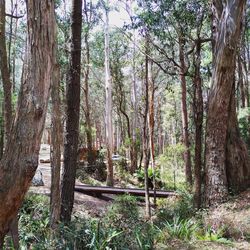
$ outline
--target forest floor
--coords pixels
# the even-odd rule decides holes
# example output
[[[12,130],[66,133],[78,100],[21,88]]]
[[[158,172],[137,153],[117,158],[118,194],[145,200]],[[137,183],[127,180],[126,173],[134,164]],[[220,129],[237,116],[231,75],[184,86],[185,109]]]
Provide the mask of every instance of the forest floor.
[[[101,217],[106,211],[108,206],[111,202],[110,200],[102,199],[87,195],[79,193],[80,192],[75,192],[74,212],[77,214],[82,214],[86,216],[95,217]],[[51,177],[51,170],[50,163],[40,163],[40,160],[46,160],[46,161],[50,159],[50,149],[49,145],[45,144],[42,144],[41,147],[40,153],[40,157],[38,169],[42,172],[43,182],[44,182],[44,186],[31,186],[29,190],[29,192],[39,194],[43,194],[48,196],[50,195]],[[77,180],[76,179],[76,184],[84,184]]]
[[[233,197],[227,202],[217,207],[202,213],[204,223],[204,227],[211,226],[211,230],[215,232],[220,229],[223,228],[227,239],[231,239],[231,243],[227,244],[222,244],[219,242],[207,241],[204,239],[200,241],[190,242],[186,242],[176,239],[170,240],[167,245],[158,245],[156,249],[160,250],[161,249],[201,249],[208,250],[212,249],[221,250],[232,250],[236,249],[243,250],[249,250],[250,248],[250,190],[248,190],[235,197]],[[75,197],[74,210],[76,214],[80,214],[89,217],[101,218],[107,210],[108,206],[112,203],[112,196],[105,197],[110,199],[103,199],[75,192]],[[29,191],[30,192],[40,194],[44,194],[49,196],[50,192],[51,174],[50,163],[40,163],[38,169],[41,170],[43,176],[44,186],[37,186],[39,187],[32,186]],[[47,160],[49,159],[49,145],[41,145],[40,159]],[[76,184],[84,184],[77,180]]]

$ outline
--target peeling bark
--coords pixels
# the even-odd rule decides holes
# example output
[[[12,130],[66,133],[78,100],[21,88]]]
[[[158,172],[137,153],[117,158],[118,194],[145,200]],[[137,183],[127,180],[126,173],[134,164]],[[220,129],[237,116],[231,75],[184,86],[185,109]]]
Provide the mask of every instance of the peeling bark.
[[[54,2],[51,0],[38,1],[34,0],[27,0],[28,40],[28,58],[26,68],[21,87],[17,109],[14,124],[11,129],[10,136],[2,159],[0,163],[0,198],[1,202],[0,211],[0,247],[2,247],[5,234],[8,232],[11,220],[15,217],[20,206],[29,187],[38,165],[38,157],[42,133],[44,126],[50,89],[50,80],[52,73],[53,65],[53,61],[52,57],[55,43],[55,27]]]
[[[234,78],[236,64],[237,46],[240,40],[242,15],[245,7],[245,1],[238,1],[230,0],[221,4],[221,1],[213,1],[213,16],[215,17],[214,38],[214,68],[212,78],[212,87],[209,97],[206,140],[206,189],[205,191],[206,205],[214,205],[227,199],[232,183],[230,178],[228,178],[228,173],[232,171],[228,168],[238,169],[237,171],[241,172],[242,164],[238,165],[232,165],[231,163],[237,163],[236,158],[232,162],[227,152],[235,152],[239,145],[237,142],[231,151],[227,146],[229,142],[228,140],[232,135],[232,130],[237,130],[237,125],[231,121],[234,111],[232,107],[232,103],[234,95],[234,86],[235,76]],[[244,186],[244,183],[239,179],[236,186]],[[234,140],[238,140],[238,134],[233,132]]]

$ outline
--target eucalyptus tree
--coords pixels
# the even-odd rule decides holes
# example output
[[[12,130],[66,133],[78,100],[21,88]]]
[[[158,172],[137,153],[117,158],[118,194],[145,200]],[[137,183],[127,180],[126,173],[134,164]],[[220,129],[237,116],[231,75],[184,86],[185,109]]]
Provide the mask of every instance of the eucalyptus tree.
[[[227,1],[213,1],[213,22],[214,66],[212,78],[212,87],[209,97],[209,101],[206,134],[206,191],[205,196],[207,206],[226,200],[230,191],[236,192],[248,187],[250,183],[250,169],[249,158],[246,146],[240,138],[238,128],[236,113],[235,86],[235,73],[237,49],[240,41],[242,23],[242,19],[245,7],[246,1],[236,1],[231,0]]]
[[[83,78],[84,84],[83,83],[84,105],[84,109],[86,133],[86,137],[88,152],[87,158],[89,164],[93,164],[95,160],[92,150],[93,148],[92,128],[93,126],[91,118],[91,105],[89,99],[90,99],[89,88],[91,70],[90,45],[90,33],[99,21],[99,14],[97,8],[98,7],[91,2],[93,1],[83,0],[83,17],[84,21],[83,28],[83,65],[84,63],[83,72]]]
[[[106,136],[107,158],[107,185],[112,186],[114,184],[112,155],[113,151],[113,135],[112,114],[112,81],[110,69],[110,58],[109,53],[110,55],[109,40],[110,37],[109,32],[109,12],[110,4],[106,1],[102,0],[102,5],[104,12],[105,21],[104,22],[104,38],[105,46],[104,50],[105,58],[105,91],[106,95],[105,108],[105,118]]]
[[[5,18],[6,20],[5,0],[1,0],[0,3],[0,59],[1,57],[0,64],[2,81],[3,85],[4,103],[3,109],[4,111],[4,126],[3,131],[5,131],[5,141],[3,137],[2,151],[6,142],[7,143],[9,139],[12,123],[12,89],[11,70],[11,66],[10,68],[11,62],[10,63],[11,57],[10,58],[11,53],[11,49],[12,29],[12,23],[13,15],[11,15],[10,30],[11,30],[9,38],[9,44],[8,49],[9,54],[7,54],[6,31],[6,23]],[[13,244],[17,249],[19,247],[18,234],[18,219],[19,218],[15,217],[12,222],[10,228],[10,233],[13,240]]]
[[[61,208],[61,220],[68,223],[71,219],[71,215],[73,207],[74,201],[74,192],[78,151],[79,129],[80,96],[80,85],[81,63],[81,43],[82,21],[82,0],[72,0],[71,32],[71,46],[68,77],[67,82],[67,86],[66,99],[67,103],[66,112],[66,129],[64,151],[64,163],[62,185],[61,197],[62,201]]]
[[[187,16],[185,16],[184,7],[184,1],[165,1],[154,3],[150,1],[146,1],[138,1],[139,5],[144,7],[136,19],[137,26],[147,25],[150,33],[152,33],[150,41],[159,53],[160,57],[159,59],[154,58],[153,62],[159,66],[164,72],[171,75],[175,75],[179,74],[182,88],[182,120],[183,142],[187,148],[184,153],[185,163],[185,167],[187,183],[192,184],[191,160],[188,123],[187,103],[186,92],[187,94],[186,85],[186,76],[188,71],[187,58],[187,51],[188,46],[186,44],[188,40],[185,32],[190,32],[190,30],[186,29],[187,23]],[[179,53],[176,55],[176,50]]]
[[[6,13],[5,8],[5,0],[1,0],[0,3],[0,57],[1,55],[0,65],[1,75],[3,84],[4,96],[4,115],[5,139],[8,140],[10,132],[12,120],[12,83],[10,73],[10,69],[9,67],[10,65],[8,61],[6,38],[5,35],[6,35],[5,28],[6,23],[5,20]]]
[[[0,187],[2,191],[0,196],[2,202],[0,208],[0,247],[3,248],[4,236],[8,231],[11,220],[15,217],[27,191],[38,165],[39,152],[42,133],[44,126],[50,89],[50,81],[52,74],[53,66],[53,52],[55,49],[55,26],[54,1],[49,0],[41,1],[27,0],[28,43],[27,47],[28,51],[27,60],[25,66],[19,99],[14,123],[12,127],[9,139],[6,145],[4,154],[0,164]],[[42,22],[35,22],[38,18]]]

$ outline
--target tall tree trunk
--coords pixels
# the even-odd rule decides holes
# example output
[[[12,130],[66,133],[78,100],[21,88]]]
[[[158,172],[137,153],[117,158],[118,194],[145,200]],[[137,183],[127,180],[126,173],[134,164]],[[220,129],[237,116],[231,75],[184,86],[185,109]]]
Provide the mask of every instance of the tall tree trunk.
[[[192,173],[191,162],[190,145],[189,138],[188,123],[187,102],[186,93],[187,95],[186,82],[185,74],[186,72],[186,67],[184,53],[184,40],[181,33],[180,33],[179,38],[179,50],[180,70],[180,75],[182,94],[181,100],[182,118],[182,130],[183,142],[185,146],[184,157],[185,167],[185,171],[186,181],[191,187],[192,185]]]
[[[195,73],[193,81],[194,81],[194,110],[195,132],[195,154],[194,177],[194,202],[195,207],[199,209],[201,205],[201,182],[202,160],[202,137],[203,115],[203,107],[202,84],[202,80],[200,74],[201,52],[201,44],[199,39],[198,37],[194,59],[194,63]]]
[[[12,119],[12,105],[11,98],[12,90],[11,92],[12,86],[12,85],[10,77],[10,71],[7,56],[6,44],[5,31],[5,0],[0,0],[0,58],[1,58],[0,62],[1,74],[3,82],[4,98],[4,104],[5,136],[6,141],[9,137],[11,127]]]
[[[82,19],[82,0],[72,0],[71,30],[71,47],[69,69],[67,82],[66,99],[67,104],[66,117],[66,130],[64,150],[64,164],[61,197],[62,201],[61,208],[61,214],[60,216],[62,221],[67,223],[71,220],[71,216],[74,202],[74,192],[76,172],[78,150],[79,130],[79,123],[80,101],[80,84],[81,62],[81,41]]]
[[[236,150],[240,150],[238,140],[229,150],[228,145],[233,132],[234,140],[238,139],[238,134],[233,131],[237,131],[237,124],[231,122],[231,118],[234,114],[233,102],[234,94],[235,68],[236,64],[237,46],[240,40],[242,15],[245,7],[245,1],[240,1],[229,0],[224,4],[219,1],[213,1],[213,7],[215,22],[214,31],[216,32],[214,44],[214,67],[212,79],[212,86],[209,98],[206,137],[206,189],[205,191],[206,205],[213,205],[217,203],[222,202],[227,198],[229,191],[232,187],[232,181],[229,175],[237,169],[240,175],[244,172],[242,163],[248,160],[235,155]],[[239,188],[245,186],[249,179],[249,166],[246,165],[248,172],[245,177],[239,177],[238,174],[233,186]],[[233,153],[233,157],[229,156],[229,153]],[[240,165],[237,159],[241,161]]]
[[[138,155],[137,140],[137,122],[138,110],[136,88],[137,90],[136,73],[136,67],[135,62],[136,50],[135,32],[133,35],[133,56],[132,75],[132,87],[131,85],[132,93],[132,105],[133,109],[132,124],[132,137],[131,156],[131,169],[134,173],[137,168]]]
[[[148,113],[148,119],[149,135],[150,151],[151,165],[153,172],[153,178],[154,198],[154,205],[156,205],[156,190],[155,171],[155,156],[154,137],[154,127],[155,123],[154,118],[154,92],[155,94],[153,75],[152,76],[153,72],[152,66],[153,68],[153,63],[151,59],[149,57],[148,62],[148,85],[149,83],[148,90],[148,106],[149,104]]]
[[[89,30],[90,22],[88,14],[87,4],[87,0],[84,0],[84,8],[85,22],[88,27],[85,32],[84,36],[84,40],[86,53],[85,57],[86,63],[86,68],[84,74],[84,87],[85,111],[86,132],[88,153],[87,156],[88,163],[91,165],[95,162],[94,156],[92,150],[92,127],[90,115],[89,95],[89,79],[90,59],[89,39]]]
[[[108,6],[104,6],[105,14],[105,79],[106,99],[105,112],[106,112],[105,116],[106,130],[106,135],[107,157],[107,185],[109,186],[113,186],[114,182],[113,177],[113,165],[112,161],[113,143],[113,138],[112,117],[112,91],[111,74],[110,70],[109,53],[109,13]]]
[[[51,94],[52,104],[52,119],[51,142],[51,187],[50,210],[50,225],[52,229],[56,229],[60,218],[61,199],[60,190],[61,156],[62,134],[61,115],[60,104],[61,106],[60,93],[60,72],[59,65],[54,62],[55,64],[54,68]]]
[[[50,83],[50,78],[52,74],[53,64],[53,54],[55,38],[55,27],[54,2],[51,0],[38,1],[34,0],[27,0],[28,40],[28,58],[23,80],[21,87],[14,125],[12,126],[9,140],[6,146],[4,154],[0,164],[0,188],[2,191],[0,195],[1,204],[0,209],[0,248],[2,247],[5,235],[9,229],[10,223],[17,214],[19,208],[29,187],[31,181],[38,165],[38,161],[41,137],[44,126],[49,95]]]
[[[145,203],[146,209],[145,214],[147,218],[150,218],[151,216],[150,198],[149,195],[149,180],[148,175],[149,157],[149,153],[148,148],[149,150],[148,133],[148,120],[149,102],[148,104],[149,96],[149,54],[148,56],[149,50],[149,44],[148,37],[146,37],[146,45],[145,72],[145,106],[143,124],[143,152],[144,166],[145,196]]]
[[[7,59],[6,41],[5,34],[5,0],[0,0],[0,56],[1,60],[0,64],[3,83],[4,97],[4,123],[5,139],[5,143],[3,140],[3,147],[6,142],[8,142],[10,134],[12,121],[12,84],[10,76],[10,59],[11,49],[12,31],[12,27],[13,21],[11,17],[10,27],[9,56]],[[13,220],[10,226],[10,235],[13,242],[15,249],[19,248],[18,223],[18,217],[16,216]],[[13,8],[13,1],[12,4]]]

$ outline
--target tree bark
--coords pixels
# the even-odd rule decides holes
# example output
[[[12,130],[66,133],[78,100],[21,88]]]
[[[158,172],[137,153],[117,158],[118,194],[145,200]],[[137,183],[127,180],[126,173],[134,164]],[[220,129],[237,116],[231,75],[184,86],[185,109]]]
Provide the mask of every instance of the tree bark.
[[[250,161],[246,144],[244,142],[240,137],[240,133],[238,127],[238,123],[236,111],[236,103],[235,90],[235,86],[234,86],[231,97],[230,103],[229,118],[227,135],[226,154],[226,172],[228,184],[228,189],[230,193],[236,193],[240,191],[244,190],[248,188],[250,184]]]
[[[60,218],[61,199],[60,190],[61,157],[62,133],[61,116],[60,103],[61,105],[60,94],[60,74],[59,65],[55,62],[53,75],[53,79],[51,92],[52,106],[52,113],[51,146],[51,187],[50,210],[50,225],[52,229],[56,229]]]
[[[105,115],[106,131],[106,135],[107,157],[107,185],[109,186],[113,186],[114,182],[113,177],[113,164],[112,160],[113,146],[113,138],[112,117],[112,91],[111,74],[110,70],[109,53],[109,23],[108,6],[104,6],[105,16],[105,31],[104,29],[105,35],[105,84],[106,96]]]
[[[32,0],[27,0],[28,40],[28,59],[21,87],[14,125],[12,126],[10,136],[2,159],[0,163],[0,198],[1,202],[0,211],[0,247],[2,247],[5,235],[9,229],[10,224],[12,220],[16,215],[19,208],[29,187],[31,181],[38,165],[38,157],[42,133],[44,126],[49,95],[50,83],[50,78],[52,74],[53,62],[52,58],[53,54],[55,38],[55,29],[54,2],[51,0],[38,1]]]
[[[84,37],[85,48],[86,52],[85,57],[86,63],[86,68],[84,74],[84,87],[85,111],[86,132],[88,153],[87,156],[88,163],[91,165],[95,162],[94,156],[92,150],[92,125],[90,115],[89,94],[89,79],[90,59],[89,36],[89,29],[90,23],[87,6],[87,2],[88,1],[84,0],[84,6],[85,24],[88,26],[85,32]]]
[[[5,33],[5,0],[0,0],[0,58],[1,58],[0,62],[1,74],[3,82],[4,98],[4,107],[5,135],[5,139],[6,141],[9,137],[11,127],[12,119],[12,104],[11,99],[12,89],[12,85],[10,77],[10,71],[7,56],[6,42]]]
[[[202,80],[200,74],[201,52],[201,44],[199,38],[196,44],[196,49],[194,59],[194,63],[195,73],[193,81],[194,81],[194,110],[195,132],[195,154],[194,177],[194,204],[197,209],[199,209],[201,205],[201,186],[202,180],[201,182],[202,160],[202,138],[203,116],[203,107],[202,84]]]
[[[12,17],[10,22],[9,49],[9,57],[7,58],[6,40],[5,33],[5,0],[0,0],[0,56],[1,60],[0,64],[3,83],[4,97],[4,123],[5,139],[2,145],[4,149],[4,145],[9,139],[11,129],[12,119],[12,84],[10,76],[10,57],[11,51],[12,29],[12,21],[13,23]],[[9,233],[14,246],[17,250],[19,248],[18,221],[17,215],[13,220],[10,226],[10,231]],[[13,2],[12,5],[13,8]]]
[[[80,84],[81,62],[81,41],[82,19],[82,0],[72,0],[71,32],[71,47],[69,69],[67,82],[66,99],[67,104],[66,117],[66,130],[64,150],[64,164],[62,186],[61,197],[62,201],[61,208],[61,214],[60,216],[62,221],[67,223],[70,222],[74,201],[74,192],[76,172],[77,161],[78,151],[79,129],[80,96]]]
[[[184,157],[185,167],[185,171],[186,181],[189,186],[192,186],[192,172],[191,163],[190,144],[189,140],[188,121],[187,105],[186,94],[187,93],[186,86],[186,80],[185,76],[186,68],[184,53],[184,40],[181,33],[180,33],[179,38],[179,50],[180,70],[180,75],[182,94],[181,102],[182,116],[182,130],[183,142],[185,146]]]
[[[227,199],[232,184],[231,179],[228,174],[238,169],[239,173],[244,172],[242,168],[244,164],[238,164],[233,153],[234,162],[230,158],[228,152],[235,153],[239,146],[237,141],[230,151],[227,147],[232,131],[237,129],[237,125],[230,121],[234,111],[232,107],[232,103],[234,95],[234,88],[237,47],[240,40],[242,15],[245,7],[245,1],[238,1],[230,0],[222,5],[221,1],[213,1],[213,15],[215,19],[214,34],[215,39],[214,44],[214,68],[212,78],[212,88],[209,96],[208,113],[206,135],[206,186],[205,195],[206,205],[214,205]],[[237,178],[235,186],[240,187],[244,187],[250,176],[245,176],[245,178]],[[237,133],[234,133],[234,139],[238,138]],[[233,170],[228,169],[232,166]],[[236,163],[234,166],[230,163]],[[242,159],[243,162],[247,159]]]
[[[147,218],[151,218],[151,209],[150,205],[149,188],[148,168],[149,164],[149,153],[148,128],[148,120],[149,102],[148,104],[149,96],[149,54],[148,56],[149,50],[149,44],[148,37],[146,37],[146,48],[145,69],[145,106],[143,124],[143,157],[144,161],[143,162],[144,166],[145,196],[145,205],[146,209],[145,214]]]
[[[156,205],[156,190],[155,171],[155,156],[154,137],[154,127],[155,123],[154,114],[154,97],[155,89],[153,77],[153,67],[153,63],[151,59],[149,57],[148,64],[148,85],[149,83],[148,90],[148,107],[149,105],[148,112],[148,119],[149,135],[150,151],[151,165],[153,172],[153,178],[154,198],[154,205]]]
[[[245,94],[245,89],[243,77],[242,63],[240,53],[239,51],[238,60],[238,84],[240,91],[240,106],[241,108],[245,108],[246,106],[246,104],[245,99],[246,101]]]

